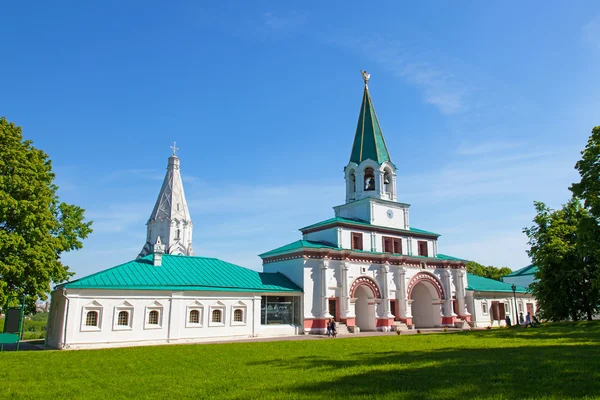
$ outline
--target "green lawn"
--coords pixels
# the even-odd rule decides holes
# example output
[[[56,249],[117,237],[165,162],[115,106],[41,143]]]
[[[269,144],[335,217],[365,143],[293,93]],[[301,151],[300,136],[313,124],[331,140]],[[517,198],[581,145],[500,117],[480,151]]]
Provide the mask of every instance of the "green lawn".
[[[600,398],[600,323],[581,323],[577,324],[562,324],[536,329],[511,329],[458,333],[387,336],[358,338],[200,345],[181,345],[81,351],[1,352],[0,396],[17,399],[37,398],[52,399],[93,398],[102,399],[125,398],[204,398],[229,399],[267,398],[271,399],[340,398],[436,399],[501,398],[509,399],[532,398]]]

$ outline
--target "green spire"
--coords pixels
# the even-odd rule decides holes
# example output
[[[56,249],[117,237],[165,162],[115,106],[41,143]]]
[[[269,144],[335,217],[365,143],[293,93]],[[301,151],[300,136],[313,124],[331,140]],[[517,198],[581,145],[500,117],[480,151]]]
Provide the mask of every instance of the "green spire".
[[[363,77],[365,80],[365,87],[353,146],[351,154],[350,161],[358,164],[367,159],[374,160],[380,164],[387,161],[391,161],[379,123],[372,103],[367,84],[369,75],[364,72]]]

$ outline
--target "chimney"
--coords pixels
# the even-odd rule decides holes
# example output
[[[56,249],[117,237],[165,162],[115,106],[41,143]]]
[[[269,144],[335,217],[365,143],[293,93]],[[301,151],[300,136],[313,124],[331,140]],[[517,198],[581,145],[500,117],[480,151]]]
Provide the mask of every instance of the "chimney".
[[[161,242],[160,237],[157,237],[156,243],[153,246],[153,265],[158,267],[162,265],[162,256],[164,253],[165,247]]]

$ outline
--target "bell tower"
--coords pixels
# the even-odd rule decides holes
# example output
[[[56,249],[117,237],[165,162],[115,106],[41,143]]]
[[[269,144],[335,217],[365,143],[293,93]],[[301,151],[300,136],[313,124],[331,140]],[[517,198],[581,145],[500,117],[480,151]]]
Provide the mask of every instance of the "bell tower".
[[[153,247],[157,241],[162,241],[165,254],[171,254],[194,255],[192,244],[192,236],[193,226],[189,212],[183,188],[180,171],[180,160],[175,153],[178,149],[174,142],[172,155],[168,160],[167,172],[165,177],[157,200],[151,215],[147,223],[147,237],[146,242],[138,257],[143,257],[153,252]]]
[[[334,208],[336,216],[363,221],[376,225],[408,230],[409,226],[408,204],[398,203],[397,198],[396,168],[391,160],[379,122],[372,103],[368,85],[370,75],[365,71],[361,71],[364,84],[364,91],[352,149],[349,162],[344,169],[346,185],[346,203]]]
[[[364,90],[358,122],[349,163],[345,168],[346,192],[346,204],[369,197],[397,201],[396,178],[396,169],[390,158],[382,131],[373,106],[368,86],[370,75],[365,71],[361,71],[364,82]]]

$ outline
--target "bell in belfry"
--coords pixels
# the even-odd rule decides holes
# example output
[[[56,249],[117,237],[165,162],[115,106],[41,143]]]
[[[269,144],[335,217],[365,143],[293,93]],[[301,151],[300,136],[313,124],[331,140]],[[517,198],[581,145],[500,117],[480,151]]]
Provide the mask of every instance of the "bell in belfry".
[[[384,184],[388,184],[390,183],[389,174],[388,172],[385,172],[384,177]]]

